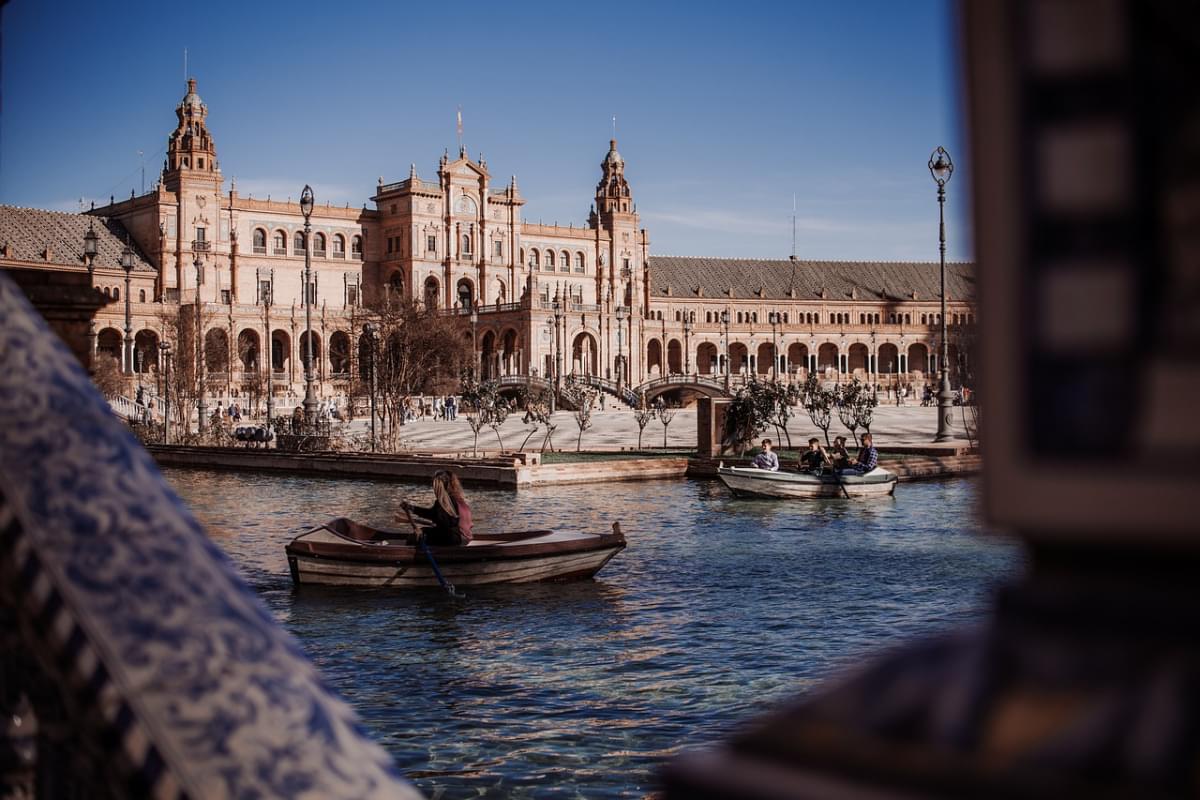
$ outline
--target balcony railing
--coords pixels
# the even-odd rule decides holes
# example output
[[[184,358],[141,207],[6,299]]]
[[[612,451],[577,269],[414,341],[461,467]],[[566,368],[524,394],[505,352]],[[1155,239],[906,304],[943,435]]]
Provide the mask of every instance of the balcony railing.
[[[326,257],[326,250],[313,250],[313,257],[318,258],[322,258]]]
[[[274,247],[273,254],[277,256],[287,256],[287,248]]]
[[[345,251],[340,251],[336,250],[332,252],[333,258],[341,259],[345,259],[346,256]]]
[[[193,252],[200,253],[205,253],[210,251],[211,247],[209,242],[205,240],[193,240],[191,243],[191,248]]]
[[[352,258],[357,260],[361,260],[362,258],[362,253],[360,252],[353,252],[352,254]]]
[[[257,246],[257,245],[253,247],[253,254],[267,254],[267,246]]]

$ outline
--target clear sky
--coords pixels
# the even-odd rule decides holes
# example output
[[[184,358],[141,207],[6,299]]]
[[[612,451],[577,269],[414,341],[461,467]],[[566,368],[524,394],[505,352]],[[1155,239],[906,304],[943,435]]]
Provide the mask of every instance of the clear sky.
[[[455,112],[462,105],[467,149],[503,184],[516,174],[529,220],[584,225],[616,114],[618,143],[638,208],[656,254],[784,258],[791,253],[793,193],[796,199],[797,254],[802,258],[937,260],[936,190],[926,166],[932,148],[943,143],[956,161],[947,210],[950,259],[969,259],[968,179],[952,8],[942,0],[891,2],[525,2],[185,3],[159,2],[84,3],[12,0],[1,11],[0,203],[65,210],[141,188],[139,149],[144,152],[147,187],[157,178],[184,84],[184,51],[208,110],[221,168],[243,194],[296,198],[307,181],[323,201],[362,206],[380,178],[402,180],[414,161],[422,178],[433,178],[443,149],[456,150]]]

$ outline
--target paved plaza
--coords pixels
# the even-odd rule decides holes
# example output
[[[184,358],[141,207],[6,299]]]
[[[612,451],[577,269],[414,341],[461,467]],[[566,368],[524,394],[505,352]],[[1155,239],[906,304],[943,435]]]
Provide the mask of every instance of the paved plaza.
[[[931,443],[937,424],[936,408],[910,405],[905,407],[883,406],[877,409],[872,430],[878,447],[885,450],[891,445],[922,445]],[[465,418],[461,414],[455,422],[425,418],[403,426],[400,439],[405,449],[426,452],[450,451],[457,452],[470,451],[474,435]],[[638,429],[631,409],[610,407],[592,414],[592,426],[583,433],[582,450],[616,451],[637,448]],[[694,408],[678,410],[667,429],[666,447],[693,449],[696,445],[696,413]],[[553,436],[554,450],[575,450],[578,428],[571,412],[559,411],[553,417],[553,424],[557,426]],[[534,426],[522,424],[522,414],[517,413],[510,416],[499,430],[505,449],[514,450],[520,447]],[[800,446],[811,436],[822,437],[803,410],[788,425],[794,446]],[[656,418],[646,426],[642,441],[644,449],[664,447],[663,427]],[[495,433],[486,426],[479,434],[479,450],[495,451],[500,448]],[[346,433],[356,437],[363,436],[369,427],[366,419],[357,419],[352,423],[342,426]],[[963,409],[955,407],[953,435],[964,439]],[[538,425],[538,431],[529,439],[526,449],[539,449],[545,429]],[[848,433],[835,418],[829,436]],[[763,432],[764,437],[777,438],[773,428]]]

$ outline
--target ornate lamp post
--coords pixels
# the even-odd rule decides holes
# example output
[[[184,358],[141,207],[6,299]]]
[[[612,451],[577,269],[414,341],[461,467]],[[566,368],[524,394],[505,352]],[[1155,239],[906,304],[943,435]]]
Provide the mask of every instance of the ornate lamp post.
[[[123,250],[120,261],[122,267],[125,273],[125,310],[124,343],[125,367],[124,371],[126,375],[133,375],[133,345],[131,299],[131,278],[134,265],[133,251],[127,242]]]
[[[196,272],[196,298],[194,308],[196,323],[196,345],[195,349],[198,405],[198,433],[203,434],[205,430],[207,408],[205,399],[206,389],[204,377],[205,361],[204,335],[202,321],[201,291],[200,287],[203,274],[203,263],[198,247],[194,254],[194,265]]]
[[[554,321],[547,318],[546,325],[546,330],[550,335],[550,373],[553,369],[555,356],[555,340],[557,334]],[[556,393],[553,389],[553,375],[547,375],[547,378],[551,381],[552,389],[550,397],[550,413],[556,412]]]
[[[693,330],[694,326],[690,318],[690,312],[685,311],[683,323],[684,343],[684,354],[685,358],[684,373],[689,375],[691,374],[690,347],[690,336]]]
[[[779,314],[773,311],[769,313],[769,319],[772,329],[772,354],[773,362],[772,369],[773,381],[778,382],[779,378],[778,371],[778,367],[780,360],[777,341],[779,322]]]
[[[477,330],[478,321],[479,317],[477,308],[471,305],[469,318],[471,326],[472,336],[472,366],[471,373],[472,377],[481,378],[483,371],[481,368],[481,359],[478,347]]]
[[[84,254],[86,266],[89,274],[89,288],[94,287],[94,264],[98,251],[98,237],[94,230],[93,223],[89,221],[89,228],[84,237]],[[96,330],[94,316],[89,319],[88,339],[89,343],[89,362],[94,362],[96,352]],[[94,363],[90,365],[94,367]]]
[[[304,298],[306,325],[305,346],[305,398],[303,403],[306,427],[311,431],[315,425],[317,404],[313,383],[312,303],[314,299],[312,295],[311,260],[311,226],[310,219],[314,204],[314,195],[310,186],[306,185],[301,193],[300,206],[304,219],[305,260]]]
[[[371,423],[371,449],[374,453],[377,447],[376,428],[376,366],[377,326],[373,323],[367,323],[365,327],[365,334],[368,338],[370,359],[369,366],[369,392]]]
[[[615,312],[617,323],[617,346],[618,350],[617,359],[617,387],[618,395],[622,395],[623,389],[625,368],[624,364],[623,343],[624,326],[627,315],[626,306],[618,305]]]
[[[946,271],[945,262],[946,246],[944,216],[945,186],[952,176],[954,167],[949,153],[940,145],[932,154],[928,163],[931,174],[938,188],[937,197],[939,208],[939,239],[941,294],[940,311],[940,350],[939,363],[938,422],[935,442],[949,441],[952,437],[950,431],[953,398],[947,366],[948,358],[948,350],[946,316]]]
[[[273,366],[272,339],[270,327],[270,308],[273,298],[273,268],[271,269],[266,287],[263,286],[262,271],[256,272],[259,288],[260,298],[264,307],[264,325],[265,329],[264,352],[264,369],[266,377],[266,422],[268,434],[270,434],[273,414]]]
[[[729,333],[730,313],[727,307],[721,314],[721,320],[724,330],[724,348],[725,364],[724,375],[725,393],[730,393],[730,366]]]
[[[555,323],[556,354],[554,384],[554,394],[556,398],[560,392],[561,378],[563,370],[563,346],[564,342],[557,340],[561,330],[563,317],[565,316],[564,307],[564,302],[560,300],[560,296],[556,294],[553,304],[553,311]]]
[[[168,341],[162,341],[159,346],[162,360],[162,366],[164,373],[164,444],[169,444],[170,438],[170,366],[171,346]]]

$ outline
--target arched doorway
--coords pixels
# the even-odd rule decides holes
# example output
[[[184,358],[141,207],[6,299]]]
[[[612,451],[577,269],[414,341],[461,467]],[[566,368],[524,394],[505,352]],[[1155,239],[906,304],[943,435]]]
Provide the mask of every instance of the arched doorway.
[[[426,311],[431,311],[439,308],[439,297],[440,285],[437,279],[433,276],[428,276],[424,283],[424,306]]]
[[[838,349],[836,345],[832,343],[825,343],[818,346],[817,359],[817,366],[820,371],[838,370]]]
[[[159,337],[154,330],[144,329],[135,334],[134,345],[134,371],[140,373],[148,373],[157,369],[159,353]]]
[[[468,309],[474,307],[474,286],[472,281],[467,278],[461,278],[456,285],[457,308]]]
[[[771,375],[775,349],[773,343],[769,342],[765,342],[760,344],[757,349],[756,370],[759,375]]]
[[[290,335],[282,329],[276,329],[271,335],[271,354],[272,370],[276,372],[282,372],[286,370],[290,361],[291,346]]]
[[[349,376],[350,370],[350,358],[351,348],[349,335],[341,330],[331,334],[329,346],[330,369],[333,376],[344,378]]]
[[[313,367],[312,371],[314,375],[320,372],[321,356],[321,338],[316,332],[312,332],[312,351]],[[299,356],[302,366],[307,370],[309,367],[309,358],[307,345],[309,333],[306,330],[299,335]]]
[[[496,346],[496,336],[495,332],[489,330],[482,336],[480,348],[481,372],[482,379],[490,379],[495,377],[494,372],[494,366]]]
[[[598,346],[595,338],[590,333],[582,332],[575,337],[572,347],[572,374],[592,375],[596,374],[596,367],[598,363]]]
[[[647,360],[646,362],[647,374],[653,377],[661,375],[663,370],[662,353],[662,348],[661,341],[657,339],[651,339],[647,346]]]
[[[736,342],[729,345],[729,372],[732,374],[743,374],[748,372],[748,350],[746,345],[740,342]]]
[[[675,339],[671,339],[668,343],[667,357],[668,371],[671,374],[679,374],[683,373],[682,346],[679,340]]]
[[[517,332],[513,329],[509,329],[504,334],[502,338],[502,357],[501,362],[502,374],[507,375],[518,374],[519,370],[516,354],[518,337]]]
[[[113,328],[105,328],[97,335],[96,346],[97,352],[113,358],[119,362],[121,357],[123,338],[121,332]]]
[[[213,328],[206,332],[204,340],[204,358],[205,368],[209,374],[214,376],[227,371],[229,367],[229,351],[228,336],[224,328]]]
[[[809,352],[806,345],[799,343],[792,343],[787,350],[787,358],[789,370],[794,373],[807,375],[808,371]]]
[[[869,371],[869,351],[866,345],[861,343],[855,343],[850,346],[848,350],[848,370],[850,374],[856,378],[864,379]]]
[[[696,368],[699,374],[706,375],[714,374],[717,370],[718,362],[718,352],[715,344],[708,342],[704,342],[697,347],[696,358]]]
[[[908,367],[915,380],[923,381],[929,370],[929,354],[928,347],[922,343],[914,343],[908,347]]]
[[[256,330],[250,329],[243,329],[238,336],[238,357],[241,363],[242,370],[246,372],[255,372],[259,369],[260,359],[260,338]]]
[[[898,376],[899,370],[899,357],[898,348],[893,343],[884,343],[879,346],[877,360],[877,372],[883,380],[890,382],[893,379]]]

